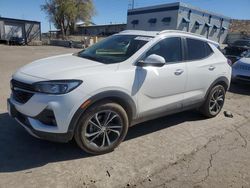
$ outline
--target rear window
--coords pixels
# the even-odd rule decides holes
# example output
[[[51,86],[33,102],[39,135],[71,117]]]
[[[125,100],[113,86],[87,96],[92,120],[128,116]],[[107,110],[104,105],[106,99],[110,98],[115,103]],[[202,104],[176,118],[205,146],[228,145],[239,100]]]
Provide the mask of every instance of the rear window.
[[[187,38],[186,40],[187,44],[187,60],[197,60],[205,58],[211,55],[213,52],[210,46],[206,42],[199,40]]]

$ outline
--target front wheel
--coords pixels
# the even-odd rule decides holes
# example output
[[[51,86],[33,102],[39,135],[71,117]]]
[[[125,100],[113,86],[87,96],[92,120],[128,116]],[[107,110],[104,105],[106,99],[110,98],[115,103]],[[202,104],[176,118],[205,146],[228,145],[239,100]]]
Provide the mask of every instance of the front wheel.
[[[213,87],[209,93],[209,94],[205,102],[201,108],[200,110],[202,113],[204,115],[209,118],[211,118],[217,116],[220,112],[223,107],[225,99],[225,88],[221,85],[217,85]]]
[[[128,118],[125,110],[118,104],[110,102],[101,103],[94,105],[88,109],[86,111],[81,118],[76,128],[74,137],[78,145],[84,150],[89,153],[96,154],[102,154],[113,151],[124,139],[127,133],[129,124]]]

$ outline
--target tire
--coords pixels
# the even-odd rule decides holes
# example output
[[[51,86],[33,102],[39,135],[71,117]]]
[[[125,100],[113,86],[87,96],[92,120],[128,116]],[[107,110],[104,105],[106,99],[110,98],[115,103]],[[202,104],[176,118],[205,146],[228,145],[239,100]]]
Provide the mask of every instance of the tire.
[[[212,118],[217,116],[220,112],[223,107],[225,99],[225,88],[221,85],[216,85],[211,89],[205,102],[200,109],[200,111],[205,117]]]
[[[126,111],[118,104],[110,102],[103,102],[95,104],[85,111],[85,112],[80,119],[76,127],[74,137],[79,147],[88,153],[95,154],[102,154],[110,152],[114,150],[124,139],[128,131],[129,123],[128,117]]]

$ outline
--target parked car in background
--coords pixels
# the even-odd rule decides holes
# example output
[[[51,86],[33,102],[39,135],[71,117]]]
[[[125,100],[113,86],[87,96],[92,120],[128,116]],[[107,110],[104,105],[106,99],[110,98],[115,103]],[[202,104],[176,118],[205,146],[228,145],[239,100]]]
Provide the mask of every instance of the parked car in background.
[[[233,43],[228,45],[229,46],[225,48],[224,51],[225,56],[231,60],[232,62],[233,63],[240,59],[241,58],[241,54],[246,51],[250,50],[250,39],[241,39],[243,40],[238,40]]]
[[[242,54],[245,56],[243,57],[237,61],[236,61],[232,67],[232,80],[233,82],[250,83],[250,50]]]
[[[25,45],[26,43],[25,44],[25,39],[21,37],[11,37],[8,42],[10,46],[11,45]]]
[[[56,141],[67,142],[74,138],[79,146],[88,153],[100,154],[112,151],[123,141],[130,126],[159,117],[189,109],[199,109],[202,114],[209,118],[217,116],[223,107],[225,99],[225,94],[229,87],[231,78],[231,67],[225,57],[218,48],[218,43],[193,34],[179,31],[165,31],[159,32],[135,31],[125,31],[107,38],[76,54],[67,54],[38,60],[21,68],[12,76],[11,85],[12,93],[8,102],[8,113],[13,117],[31,134],[36,137]]]

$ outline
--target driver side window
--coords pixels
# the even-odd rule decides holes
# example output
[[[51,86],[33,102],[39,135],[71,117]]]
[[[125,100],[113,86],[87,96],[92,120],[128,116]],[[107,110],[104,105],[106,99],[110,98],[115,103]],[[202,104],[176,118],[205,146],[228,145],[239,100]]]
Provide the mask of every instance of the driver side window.
[[[151,56],[149,55],[155,54],[163,57],[167,63],[173,63],[182,61],[182,53],[181,38],[179,37],[171,37],[173,38],[168,38],[164,39],[159,42],[154,46],[146,53],[146,57]]]

